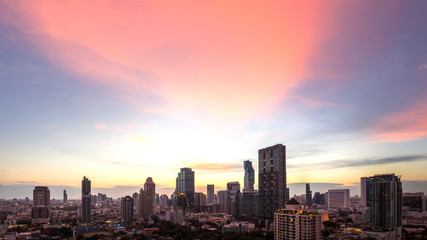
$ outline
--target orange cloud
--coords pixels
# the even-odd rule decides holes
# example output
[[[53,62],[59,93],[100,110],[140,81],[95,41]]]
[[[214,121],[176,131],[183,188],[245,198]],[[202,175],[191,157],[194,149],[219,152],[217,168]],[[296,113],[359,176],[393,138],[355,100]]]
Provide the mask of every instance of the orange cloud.
[[[316,47],[316,44],[330,24],[330,11],[322,11],[323,3],[316,1],[303,2],[287,1],[257,2],[247,1],[243,4],[239,1],[223,3],[213,2],[182,1],[178,2],[152,2],[130,1],[118,3],[113,1],[77,1],[59,2],[55,1],[21,2],[12,1],[7,3],[20,19],[8,20],[26,32],[52,61],[70,72],[83,76],[83,80],[90,80],[124,91],[125,100],[146,111],[152,111],[173,116],[195,114],[205,115],[209,118],[219,118],[227,120],[238,119],[242,120],[271,111],[288,93],[290,88],[295,87],[304,77],[307,59]],[[164,104],[158,105],[141,104],[140,98],[149,94],[159,96],[164,100]]]
[[[421,139],[427,137],[427,107],[425,103],[427,99],[421,99],[423,100],[415,104],[409,109],[405,111],[381,118],[379,123],[374,129],[380,133],[376,134],[371,137],[373,142],[400,142]]]

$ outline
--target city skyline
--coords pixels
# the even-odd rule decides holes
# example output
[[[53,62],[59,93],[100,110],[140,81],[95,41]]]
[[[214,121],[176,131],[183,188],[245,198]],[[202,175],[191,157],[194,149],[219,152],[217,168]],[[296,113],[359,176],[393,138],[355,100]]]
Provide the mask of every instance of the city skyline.
[[[226,5],[185,1],[177,3],[147,3],[127,2],[118,6],[112,3],[42,1],[24,3],[13,1],[0,1],[0,170],[0,198],[30,195],[35,186],[48,186],[52,196],[61,196],[66,188],[69,199],[78,199],[82,175],[92,180],[92,193],[103,192],[118,197],[138,192],[147,177],[152,177],[159,193],[171,194],[176,184],[175,177],[179,169],[187,167],[195,171],[195,192],[206,192],[206,184],[215,184],[215,191],[226,188],[227,182],[238,181],[244,183],[243,161],[250,160],[258,176],[257,150],[280,143],[287,146],[287,181],[291,194],[305,192],[305,184],[310,183],[312,193],[325,191],[316,183],[328,186],[340,184],[346,189],[359,189],[360,177],[392,172],[402,177],[403,190],[427,192],[427,104],[427,33],[425,29],[427,2],[391,3],[384,1],[339,2],[335,1],[297,3],[291,2],[245,3],[231,2]],[[295,183],[303,184],[301,190],[291,189]],[[260,185],[255,176],[255,190]]]

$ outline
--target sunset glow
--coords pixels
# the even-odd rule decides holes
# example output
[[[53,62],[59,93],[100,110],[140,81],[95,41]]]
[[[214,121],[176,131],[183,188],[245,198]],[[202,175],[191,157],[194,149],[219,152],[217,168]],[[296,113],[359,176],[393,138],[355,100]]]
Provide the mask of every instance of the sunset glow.
[[[175,187],[175,180],[180,167],[192,167],[196,174],[196,188],[206,192],[206,184],[214,184],[218,188],[225,187],[227,181],[243,181],[243,160],[252,160],[257,175],[258,149],[278,143],[287,145],[288,183],[309,182],[338,183],[353,186],[364,176],[381,172],[396,172],[405,181],[427,181],[427,61],[426,2],[399,3],[360,1],[228,1],[0,1],[0,155],[0,185],[57,185],[78,187],[83,176],[89,176],[95,188],[114,188],[118,186],[141,186],[147,177],[152,177],[160,193],[171,193]]]

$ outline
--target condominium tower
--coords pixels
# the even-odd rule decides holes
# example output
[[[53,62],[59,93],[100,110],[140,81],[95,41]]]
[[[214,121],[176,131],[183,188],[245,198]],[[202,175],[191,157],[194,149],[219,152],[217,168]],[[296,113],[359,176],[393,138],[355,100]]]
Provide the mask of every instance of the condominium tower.
[[[395,230],[395,239],[401,239],[402,225],[402,182],[400,181],[400,177],[393,174],[384,174],[368,177],[366,179],[366,208],[367,206],[366,214],[366,218],[372,225],[374,227],[386,229],[391,229]]]
[[[289,196],[286,180],[286,146],[280,144],[279,144],[258,150],[259,185],[259,217],[263,219],[273,219],[274,215],[274,211],[284,208]]]
[[[121,198],[121,217],[123,221],[128,222],[132,221],[133,215],[133,203],[134,201],[132,197],[128,196]]]
[[[50,212],[50,191],[48,187],[42,186],[36,186],[34,190],[33,191],[33,205],[31,215],[32,213],[32,224],[44,223],[48,223],[49,222]]]

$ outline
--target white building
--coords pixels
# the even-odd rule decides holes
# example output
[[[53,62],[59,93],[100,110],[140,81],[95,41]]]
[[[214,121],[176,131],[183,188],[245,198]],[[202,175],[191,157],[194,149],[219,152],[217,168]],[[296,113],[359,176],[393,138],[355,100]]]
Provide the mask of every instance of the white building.
[[[333,190],[328,190],[327,198],[327,202],[328,208],[350,208],[350,190],[348,189],[337,189]]]

